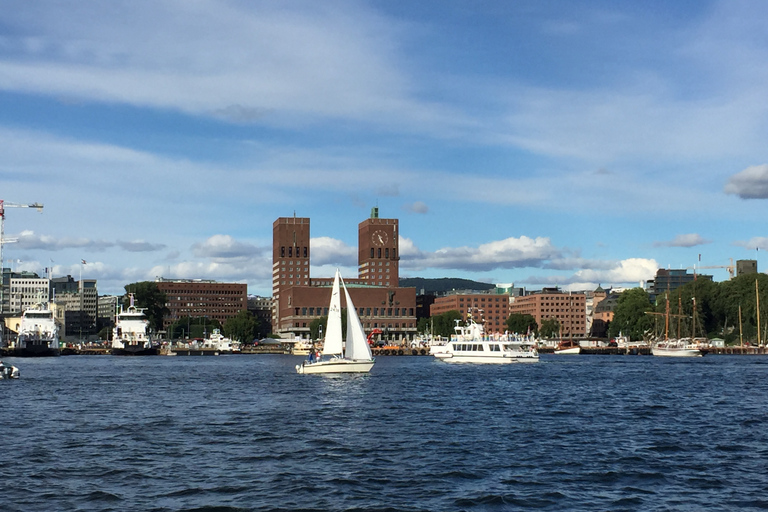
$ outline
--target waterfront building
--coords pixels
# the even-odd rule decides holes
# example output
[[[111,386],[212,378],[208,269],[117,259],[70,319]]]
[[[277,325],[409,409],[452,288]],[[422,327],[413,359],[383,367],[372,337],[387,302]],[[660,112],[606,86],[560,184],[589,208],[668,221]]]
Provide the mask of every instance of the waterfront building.
[[[566,293],[557,288],[545,288],[540,291],[531,293],[525,296],[515,298],[510,305],[510,314],[531,314],[540,328],[544,320],[551,319],[557,320],[560,326],[560,337],[583,337],[587,335],[586,324],[586,297],[584,293]]]
[[[399,288],[399,225],[397,219],[379,219],[378,208],[373,208],[370,217],[358,224],[358,277],[342,276],[357,310],[365,331],[376,329],[382,330],[380,338],[394,341],[408,339],[416,335],[416,299],[415,288]],[[310,274],[310,218],[294,217],[279,217],[273,224],[273,302],[272,325],[273,332],[286,336],[309,337],[311,321],[327,315],[332,277],[313,278]]]
[[[247,308],[259,321],[259,326],[258,330],[259,338],[263,338],[272,332],[272,315],[273,301],[271,297],[265,297],[249,295],[247,301]]]
[[[755,274],[758,272],[757,265],[757,260],[737,260],[736,265],[736,275],[739,276],[747,274]]]
[[[222,325],[229,319],[248,308],[247,293],[247,283],[222,283],[211,280],[193,279],[167,279],[159,276],[155,281],[160,292],[165,293],[167,298],[166,307],[169,311],[163,318],[163,329],[167,330],[173,323],[182,318],[200,318],[204,317],[218,320]],[[145,305],[135,304],[140,308]]]
[[[50,295],[50,280],[46,277],[40,278],[37,273],[29,272],[20,272],[18,273],[12,273],[9,280],[8,305],[8,312],[17,313],[21,313],[39,303],[48,303]]]
[[[69,276],[50,279],[54,306],[54,317],[60,327],[60,335],[63,340],[84,339],[97,334],[98,330],[97,316],[98,312],[98,298],[97,281],[93,279],[84,279],[76,280]]]
[[[430,316],[437,316],[452,310],[456,310],[461,314],[462,320],[466,322],[470,316],[478,323],[482,323],[486,333],[502,333],[507,330],[506,321],[509,315],[510,304],[508,293],[498,294],[493,291],[482,292],[467,290],[461,291],[451,291],[442,296],[435,297],[434,303],[430,306]]]
[[[678,288],[697,279],[712,281],[714,276],[696,273],[690,273],[685,269],[658,269],[653,280],[648,281],[648,291],[652,301],[658,296]]]

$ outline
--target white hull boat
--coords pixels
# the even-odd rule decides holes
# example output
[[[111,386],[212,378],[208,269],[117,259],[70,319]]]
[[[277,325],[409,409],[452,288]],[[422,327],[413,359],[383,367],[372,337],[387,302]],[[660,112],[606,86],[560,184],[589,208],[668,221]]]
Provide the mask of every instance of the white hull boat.
[[[567,355],[573,355],[580,354],[581,350],[581,347],[568,347],[570,348],[556,349],[554,350],[554,354]]]
[[[337,269],[332,289],[325,340],[322,355],[330,358],[326,360],[315,360],[310,353],[310,359],[295,367],[298,374],[368,373],[375,363],[362,326],[353,303]],[[347,310],[347,337],[345,346],[342,337],[341,312],[341,288],[343,288],[346,300]]]
[[[17,379],[19,378],[19,372],[18,368],[12,365],[0,361],[0,380],[4,380]]]
[[[702,357],[703,353],[698,348],[688,347],[680,345],[664,343],[660,343],[652,347],[651,350],[652,355],[663,357]]]
[[[435,345],[430,348],[430,354],[440,361],[455,363],[506,364],[515,363],[534,363],[539,361],[539,355],[532,341],[526,338],[508,334],[492,336],[485,336],[482,325],[476,323],[470,314],[468,326],[462,327],[457,324],[455,328],[456,334],[444,345]]]

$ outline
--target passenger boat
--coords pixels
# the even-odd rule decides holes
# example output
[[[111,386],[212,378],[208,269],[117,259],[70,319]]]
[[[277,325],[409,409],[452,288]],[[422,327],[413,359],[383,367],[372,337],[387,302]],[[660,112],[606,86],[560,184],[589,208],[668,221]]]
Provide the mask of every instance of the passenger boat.
[[[129,294],[130,305],[127,310],[124,310],[122,304],[119,312],[116,316],[115,326],[113,330],[112,349],[112,355],[158,355],[158,346],[152,343],[151,337],[149,331],[149,321],[144,313],[144,309],[137,308],[134,303],[134,294]]]
[[[322,355],[330,359],[315,360],[311,353],[309,359],[295,367],[298,374],[369,373],[375,362],[355,307],[337,268],[331,293],[326,334],[324,339]],[[347,308],[347,338],[345,344],[342,337],[341,298],[340,292],[343,287]]]
[[[497,364],[520,363],[533,363],[539,361],[539,355],[534,342],[526,337],[506,334],[502,335],[485,335],[482,325],[475,322],[471,314],[468,317],[469,325],[461,327],[457,319],[455,329],[456,333],[445,345],[434,345],[430,347],[430,354],[440,361],[459,363],[492,363]]]
[[[25,357],[52,356],[60,356],[59,332],[53,314],[47,303],[42,302],[23,312],[17,340],[11,351],[14,355]]]

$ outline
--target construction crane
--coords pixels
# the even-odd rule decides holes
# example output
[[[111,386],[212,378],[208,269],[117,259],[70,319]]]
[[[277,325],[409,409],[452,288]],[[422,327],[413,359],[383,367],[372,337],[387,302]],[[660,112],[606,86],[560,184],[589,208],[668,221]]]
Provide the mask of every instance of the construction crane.
[[[6,242],[16,241],[15,239],[11,240],[6,240],[4,236],[5,208],[15,207],[22,208],[35,208],[41,213],[44,206],[40,203],[26,204],[10,203],[0,199],[0,314],[4,313],[5,306],[4,287],[4,276],[2,275],[4,272],[3,247]]]
[[[735,267],[733,264],[733,258],[730,258],[730,265],[710,266],[699,266],[687,267],[687,269],[693,269],[695,274],[697,269],[714,269],[723,268],[727,269],[729,275],[729,279],[733,279],[735,274]]]

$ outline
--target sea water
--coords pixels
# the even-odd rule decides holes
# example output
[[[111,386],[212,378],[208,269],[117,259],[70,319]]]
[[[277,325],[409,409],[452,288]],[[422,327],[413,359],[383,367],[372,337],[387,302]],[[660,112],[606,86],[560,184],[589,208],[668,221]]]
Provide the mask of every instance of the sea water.
[[[375,511],[620,510],[754,510],[768,508],[768,359],[760,356],[708,356],[704,358],[675,359],[640,356],[543,356],[538,364],[502,365],[448,364],[429,357],[380,357],[369,375],[296,375],[294,368],[301,357],[273,355],[238,355],[214,357],[132,357],[86,356],[7,360],[21,368],[21,380],[0,382],[0,509],[7,511],[206,511],[371,510]]]

